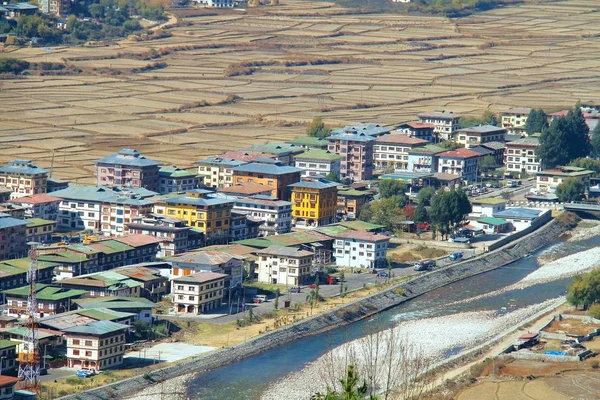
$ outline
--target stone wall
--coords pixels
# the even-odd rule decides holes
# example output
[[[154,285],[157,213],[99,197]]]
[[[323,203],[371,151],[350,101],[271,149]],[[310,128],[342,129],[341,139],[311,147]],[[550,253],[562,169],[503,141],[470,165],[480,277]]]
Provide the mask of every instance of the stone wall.
[[[192,357],[148,374],[117,382],[74,395],[62,397],[63,400],[91,400],[112,399],[135,393],[151,384],[192,372],[199,373],[220,367],[294,341],[300,338],[320,333],[358,321],[400,304],[430,291],[471,276],[486,272],[503,266],[517,260],[550,243],[568,229],[554,220],[539,229],[530,235],[517,240],[501,249],[489,252],[484,255],[426,273],[400,285],[353,302],[336,309],[259,336],[247,342],[236,345],[201,356]]]

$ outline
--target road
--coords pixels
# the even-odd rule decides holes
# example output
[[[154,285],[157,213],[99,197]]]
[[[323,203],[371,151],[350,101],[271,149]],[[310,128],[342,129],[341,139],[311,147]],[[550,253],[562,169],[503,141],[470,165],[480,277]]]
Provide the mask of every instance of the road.
[[[501,188],[493,188],[484,194],[477,196],[470,197],[472,199],[482,199],[500,196],[503,192],[510,192],[513,198],[518,198],[522,197],[529,192],[534,185],[535,181],[531,178],[523,181],[522,185],[515,188],[509,188],[505,187]]]

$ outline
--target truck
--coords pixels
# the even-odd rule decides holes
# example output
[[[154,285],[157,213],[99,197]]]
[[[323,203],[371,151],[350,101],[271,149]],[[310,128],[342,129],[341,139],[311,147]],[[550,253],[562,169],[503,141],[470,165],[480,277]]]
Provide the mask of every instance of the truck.
[[[456,252],[449,255],[448,258],[451,261],[456,261],[462,259],[464,255],[463,252],[459,252],[461,251],[457,252]]]
[[[436,261],[434,260],[420,260],[415,263],[413,267],[415,271],[423,271],[437,267],[436,266]]]

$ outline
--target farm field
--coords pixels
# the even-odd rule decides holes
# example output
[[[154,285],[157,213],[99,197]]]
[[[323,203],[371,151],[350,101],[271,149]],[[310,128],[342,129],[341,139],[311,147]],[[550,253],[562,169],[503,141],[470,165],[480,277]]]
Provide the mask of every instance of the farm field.
[[[594,0],[572,0],[506,7],[460,19],[388,14],[356,14],[331,3],[283,0],[281,6],[240,11],[208,12],[203,15],[179,18],[179,25],[169,29],[172,37],[143,41],[124,40],[113,46],[95,48],[73,47],[8,49],[0,55],[35,61],[65,62],[83,69],[84,73],[76,76],[34,76],[3,80],[0,93],[5,111],[0,116],[0,164],[16,158],[33,159],[42,167],[49,167],[54,153],[54,178],[72,179],[80,183],[93,183],[93,161],[123,147],[137,148],[147,157],[188,169],[205,156],[272,140],[287,140],[304,133],[304,125],[318,114],[330,125],[337,126],[360,122],[377,122],[389,126],[416,119],[416,113],[429,110],[444,110],[479,116],[485,110],[499,112],[511,107],[539,106],[551,111],[573,105],[577,101],[597,103],[600,92],[600,25],[596,22],[600,4]],[[164,68],[133,72],[156,62],[167,64]],[[161,51],[159,58],[140,60],[149,50]]]

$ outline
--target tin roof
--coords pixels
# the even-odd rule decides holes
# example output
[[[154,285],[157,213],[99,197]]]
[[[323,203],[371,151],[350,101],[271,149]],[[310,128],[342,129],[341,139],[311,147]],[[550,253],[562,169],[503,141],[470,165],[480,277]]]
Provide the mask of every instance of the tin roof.
[[[249,195],[270,192],[272,191],[272,188],[263,185],[255,182],[249,182],[241,184],[218,189],[219,192],[231,194],[242,194]]]
[[[134,317],[134,313],[121,312],[108,309],[109,308],[98,308],[94,309],[83,309],[65,312],[44,317],[38,320],[39,324],[61,331],[67,328],[75,326],[85,325],[91,322],[102,320],[114,321]]]
[[[371,232],[365,231],[358,231],[350,230],[345,232],[344,232],[337,235],[336,238],[351,239],[362,241],[371,242],[385,241],[389,241],[390,237],[383,235],[379,235]]]
[[[28,225],[26,221],[19,219],[11,217],[1,217],[0,220],[0,229],[2,229],[20,226],[24,226]]]
[[[243,259],[240,256],[233,254],[221,251],[196,251],[194,252],[190,252],[180,255],[167,258],[167,260],[172,262],[191,263],[201,265],[205,265],[209,266],[220,265],[226,263],[232,259]]]
[[[45,169],[39,168],[30,160],[13,160],[15,161],[9,162],[7,166],[0,167],[0,173],[13,173],[33,175],[43,174],[47,174],[49,171]]]
[[[452,113],[453,112],[439,112],[435,111],[433,112],[426,112],[418,114],[419,119],[420,118],[425,118],[444,119],[458,119],[462,116],[461,115]]]
[[[432,144],[427,144],[427,145],[410,149],[409,148],[408,154],[423,154],[428,155],[440,153],[441,153],[447,150],[443,148]]]
[[[335,129],[331,131],[332,136],[336,136],[343,133],[360,135],[376,137],[390,132],[391,128],[384,127],[379,124],[373,123],[359,123],[354,125],[346,126],[342,128]]]
[[[314,180],[309,180],[297,182],[287,186],[289,187],[298,188],[316,189],[318,190],[331,188],[335,188],[340,185],[339,183],[325,180],[326,179],[312,179]]]
[[[279,165],[267,164],[255,162],[250,163],[233,168],[233,172],[238,172],[255,173],[273,175],[282,175],[286,174],[299,173],[303,171],[302,169],[285,165]]]
[[[62,199],[58,197],[44,193],[36,194],[20,197],[8,201],[12,203],[23,204],[40,204],[58,202],[62,201]]]
[[[402,124],[398,126],[398,129],[401,129],[407,127],[414,129],[434,129],[435,125],[434,124],[419,122],[421,121],[412,121],[414,122],[409,122]]]
[[[57,224],[57,222],[53,220],[48,220],[40,218],[30,218],[25,220],[27,223],[28,228],[30,228],[47,225],[53,225]]]
[[[179,168],[175,166],[164,166],[159,169],[159,177],[182,178],[192,178],[196,177],[196,172],[187,171],[187,170]]]
[[[425,145],[429,143],[428,141],[421,139],[410,137],[406,135],[398,133],[393,133],[381,136],[376,139],[376,142],[385,144],[387,143],[396,144],[409,145],[414,146]]]
[[[75,326],[63,329],[64,333],[75,333],[100,336],[106,334],[112,333],[128,329],[130,325],[121,324],[106,320],[102,320],[98,321],[94,321],[84,325]]]
[[[484,198],[482,199],[473,199],[469,201],[473,204],[477,204],[494,205],[506,203],[506,200],[499,198]]]
[[[509,221],[504,220],[504,219],[492,217],[485,217],[477,219],[477,222],[489,225],[498,226],[509,224]]]
[[[132,166],[142,167],[153,166],[157,166],[161,164],[156,161],[148,159],[141,155],[137,150],[131,149],[123,149],[117,153],[114,153],[104,158],[96,160],[96,163],[110,164]]]
[[[106,296],[104,297],[78,299],[74,300],[75,304],[84,309],[88,309],[107,308],[111,310],[118,309],[142,309],[155,308],[158,306],[148,299],[140,297],[128,297]]]
[[[64,299],[83,296],[86,292],[85,290],[65,289],[60,287],[43,284],[36,284],[35,288],[36,290],[36,296],[38,300],[56,301]],[[27,297],[29,293],[29,285],[3,291],[6,295],[10,296]]]
[[[503,113],[504,114],[528,114],[530,113],[532,109],[531,108],[523,107],[514,107],[516,108],[511,108]]]
[[[297,248],[293,247],[280,246],[276,245],[272,245],[264,249],[257,251],[257,254],[261,255],[265,254],[266,255],[272,255],[290,257],[294,258],[297,257],[306,257],[314,255],[314,253],[309,251],[301,250]]]
[[[311,149],[296,156],[295,159],[298,160],[314,160],[335,161],[340,160],[343,158],[339,155],[323,149]]]
[[[148,197],[157,195],[158,193],[142,188],[129,188],[123,189],[114,187],[100,186],[82,186],[70,186],[64,189],[52,192],[54,196],[63,199],[96,202],[120,202],[125,203],[129,202],[133,204],[152,204],[150,200],[141,201]]]
[[[188,275],[183,277],[173,278],[172,281],[177,282],[200,283],[204,283],[227,278],[229,275],[219,273],[211,272],[199,272],[194,274]]]
[[[497,212],[492,215],[497,218],[508,219],[520,218],[521,219],[534,219],[538,217],[542,212],[541,210],[525,208],[516,207],[514,208],[508,208],[502,211]]]
[[[458,148],[460,149],[446,151],[438,154],[438,157],[455,158],[466,158],[479,157],[480,155],[479,153],[465,148]]]
[[[130,235],[121,237],[115,237],[114,240],[126,245],[130,246],[135,248],[152,244],[157,244],[161,242],[161,239],[151,235],[139,234]]]
[[[232,167],[242,165],[246,163],[246,161],[237,160],[232,158],[227,158],[223,156],[211,156],[201,160],[197,161],[196,164],[206,164],[215,166],[219,165],[228,166]]]
[[[480,125],[467,128],[463,128],[458,130],[458,132],[463,132],[469,134],[477,134],[481,135],[486,134],[495,134],[502,133],[504,134],[508,131],[504,128],[495,126],[487,124],[489,125]]]
[[[263,144],[255,144],[250,147],[249,151],[253,152],[257,152],[269,154],[272,154],[276,156],[281,156],[291,154],[296,154],[304,151],[305,150],[301,147],[293,144],[280,142],[270,142]]]

